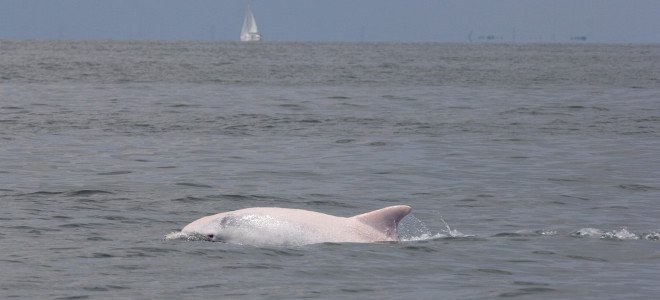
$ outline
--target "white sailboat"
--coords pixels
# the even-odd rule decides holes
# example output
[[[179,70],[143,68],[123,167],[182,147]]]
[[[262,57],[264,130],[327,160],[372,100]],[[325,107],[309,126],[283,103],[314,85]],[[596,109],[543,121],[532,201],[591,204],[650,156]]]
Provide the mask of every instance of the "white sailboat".
[[[246,14],[240,36],[240,40],[245,42],[252,41],[261,41],[261,35],[258,30],[257,25],[249,4],[248,5]]]

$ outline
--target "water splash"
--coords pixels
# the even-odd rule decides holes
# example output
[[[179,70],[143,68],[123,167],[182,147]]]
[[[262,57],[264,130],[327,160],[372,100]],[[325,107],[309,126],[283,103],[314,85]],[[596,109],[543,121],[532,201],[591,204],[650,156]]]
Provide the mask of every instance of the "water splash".
[[[210,241],[210,238],[204,235],[196,233],[184,233],[179,231],[175,231],[165,235],[165,240],[175,240],[196,241]]]
[[[462,233],[455,229],[452,229],[446,221],[441,217],[440,218],[440,219],[445,226],[445,229],[442,231],[449,237],[453,238],[468,237],[472,237],[472,235],[467,235]]]
[[[536,233],[542,236],[554,236],[558,235],[558,231],[556,230],[540,230],[536,231]]]
[[[578,237],[597,238],[600,239],[623,240],[660,240],[660,233],[656,232],[644,233],[637,233],[631,232],[626,228],[625,227],[609,231],[605,231],[597,228],[581,228],[575,232],[571,233],[571,236]]]
[[[430,230],[422,221],[413,215],[410,214],[400,222],[398,231],[399,235],[399,240],[404,242],[417,241],[424,241],[451,238],[473,237],[471,235],[467,235],[462,233],[455,229],[452,229],[448,223],[440,216],[440,221],[444,224],[445,228],[440,231],[442,232],[435,233]]]
[[[652,232],[650,233],[645,233],[641,235],[643,239],[648,240],[660,240],[660,232]]]
[[[601,238],[611,239],[628,240],[636,240],[641,238],[636,234],[630,232],[625,228],[621,228],[621,229],[608,232],[605,232]]]

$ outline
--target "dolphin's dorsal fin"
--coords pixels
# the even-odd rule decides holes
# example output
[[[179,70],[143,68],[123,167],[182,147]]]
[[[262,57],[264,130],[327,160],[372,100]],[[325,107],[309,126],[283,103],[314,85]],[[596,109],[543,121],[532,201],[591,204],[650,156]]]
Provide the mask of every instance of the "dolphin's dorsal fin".
[[[400,220],[411,212],[411,207],[404,205],[397,205],[388,207],[362,214],[351,217],[374,228],[379,231],[383,232],[388,238],[397,239],[398,237],[397,228]]]

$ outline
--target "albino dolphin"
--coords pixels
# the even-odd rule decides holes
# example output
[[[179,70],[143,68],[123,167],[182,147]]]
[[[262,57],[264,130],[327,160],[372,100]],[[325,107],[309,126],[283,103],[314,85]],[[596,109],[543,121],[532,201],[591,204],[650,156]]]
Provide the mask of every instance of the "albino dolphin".
[[[258,245],[300,245],[329,242],[342,242],[365,243],[384,241],[398,241],[397,227],[400,220],[411,212],[411,207],[404,205],[396,205],[350,217],[340,217],[307,210],[270,207],[258,207],[226,212],[200,218],[187,225],[182,229],[181,234],[211,241],[219,241],[239,244]]]

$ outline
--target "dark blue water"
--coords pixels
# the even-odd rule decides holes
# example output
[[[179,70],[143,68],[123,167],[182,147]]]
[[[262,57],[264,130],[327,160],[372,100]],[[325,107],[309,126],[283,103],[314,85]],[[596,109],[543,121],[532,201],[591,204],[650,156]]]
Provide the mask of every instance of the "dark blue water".
[[[352,44],[93,42],[0,41],[0,297],[81,299],[88,298],[388,298],[449,299],[510,298],[649,299],[660,293],[660,223],[660,46],[591,45],[397,44]],[[412,205],[414,214],[403,222],[404,241],[397,243],[355,244],[320,244],[297,247],[258,247],[198,241],[168,240],[164,237],[203,215],[255,206],[273,206],[313,210],[346,217],[394,204]]]

